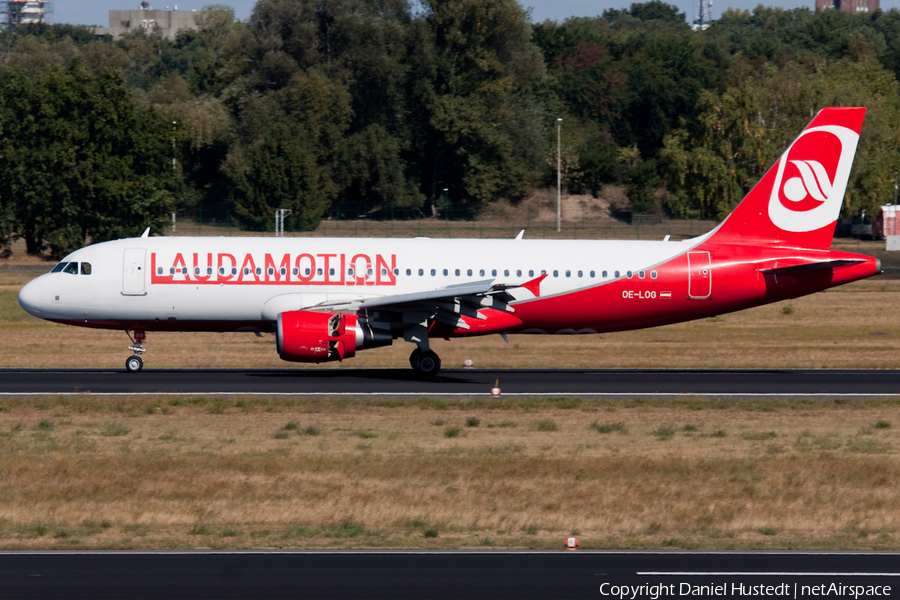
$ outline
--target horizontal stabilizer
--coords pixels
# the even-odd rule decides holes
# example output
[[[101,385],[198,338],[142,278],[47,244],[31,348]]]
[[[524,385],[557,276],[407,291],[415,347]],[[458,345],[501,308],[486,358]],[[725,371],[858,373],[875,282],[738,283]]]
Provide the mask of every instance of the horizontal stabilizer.
[[[837,260],[826,261],[766,269],[761,269],[760,272],[764,274],[785,275],[798,275],[804,272],[815,271],[823,269],[833,269],[866,262],[864,259],[841,259]]]

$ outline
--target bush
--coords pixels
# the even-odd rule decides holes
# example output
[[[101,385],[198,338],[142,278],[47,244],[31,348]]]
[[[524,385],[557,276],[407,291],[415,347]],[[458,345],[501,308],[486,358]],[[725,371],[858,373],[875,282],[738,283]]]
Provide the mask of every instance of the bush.
[[[477,417],[471,416],[466,419],[466,426],[469,427],[477,427],[480,425],[481,421]]]
[[[548,432],[557,431],[557,427],[556,423],[552,420],[541,420],[537,425],[537,431],[544,431]]]
[[[625,432],[625,427],[623,422],[611,423],[599,423],[595,421],[589,427],[602,434],[606,434],[614,432]]]
[[[444,429],[444,436],[448,438],[454,438],[459,436],[461,432],[461,428],[457,426],[451,426]]]
[[[651,433],[661,441],[665,441],[670,439],[675,435],[675,430],[673,426],[669,425],[661,425],[655,430]]]

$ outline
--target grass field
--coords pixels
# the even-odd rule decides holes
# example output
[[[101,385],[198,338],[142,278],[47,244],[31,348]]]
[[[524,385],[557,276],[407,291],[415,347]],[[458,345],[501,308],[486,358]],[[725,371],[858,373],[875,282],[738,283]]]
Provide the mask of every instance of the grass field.
[[[660,403],[583,401],[575,398],[377,401],[373,400],[188,397],[139,399],[72,397],[4,400],[0,426],[0,548],[407,548],[555,548],[570,534],[578,535],[583,548],[684,548],[897,549],[900,545],[900,408],[896,400],[854,402],[678,400]]]
[[[565,398],[523,399],[412,400],[198,397],[53,397],[0,399],[0,549],[154,548],[555,548],[574,532],[584,548],[900,549],[900,402],[893,398],[846,402],[795,400],[740,402],[701,398],[654,402],[635,398],[614,402]],[[882,277],[787,302],[695,322],[639,331],[579,337],[512,336],[507,347],[498,336],[433,344],[449,368],[471,357],[477,367],[716,368],[898,368],[900,349],[900,280]],[[19,253],[0,263],[0,367],[123,367],[128,341],[124,334],[54,325],[29,317],[15,303],[19,288],[49,266]],[[149,334],[146,367],[316,368],[280,362],[271,335],[258,340],[250,334]],[[410,346],[400,341],[391,347],[362,352],[344,367],[405,367]],[[843,248],[881,256],[894,269],[900,261],[873,244],[843,242]]]

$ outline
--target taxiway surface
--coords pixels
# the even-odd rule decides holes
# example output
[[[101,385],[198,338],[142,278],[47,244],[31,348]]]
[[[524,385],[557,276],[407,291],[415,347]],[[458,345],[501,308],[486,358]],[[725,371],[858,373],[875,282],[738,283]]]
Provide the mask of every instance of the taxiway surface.
[[[559,552],[345,552],[323,553],[38,553],[0,554],[0,598],[33,599],[114,598],[218,598],[343,598],[469,598],[626,598],[645,599],[658,598],[771,597],[808,598],[825,596],[871,598],[864,590],[878,588],[878,597],[897,597],[900,571],[896,553],[645,553]],[[834,584],[839,593],[822,593]]]
[[[705,395],[722,396],[888,396],[900,394],[900,371],[890,370],[479,370],[444,370],[435,378],[416,377],[410,369],[286,369],[252,370],[145,370],[139,373],[128,373],[122,370],[31,370],[0,369],[0,394],[188,394],[209,393],[222,394],[381,395],[488,395],[498,380],[503,395],[653,396]]]

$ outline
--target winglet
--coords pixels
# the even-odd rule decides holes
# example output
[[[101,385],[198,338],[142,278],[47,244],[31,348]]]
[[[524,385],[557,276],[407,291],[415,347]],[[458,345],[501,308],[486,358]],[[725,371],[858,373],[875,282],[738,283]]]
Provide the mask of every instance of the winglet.
[[[515,238],[516,240],[520,240],[523,239],[523,238],[525,231],[523,228]]]
[[[540,297],[540,283],[549,275],[545,273],[540,276],[534,279],[522,284],[521,286],[529,291],[536,297]]]
[[[147,227],[141,236],[139,237],[143,238],[141,239],[148,238],[150,230],[150,227]]]

